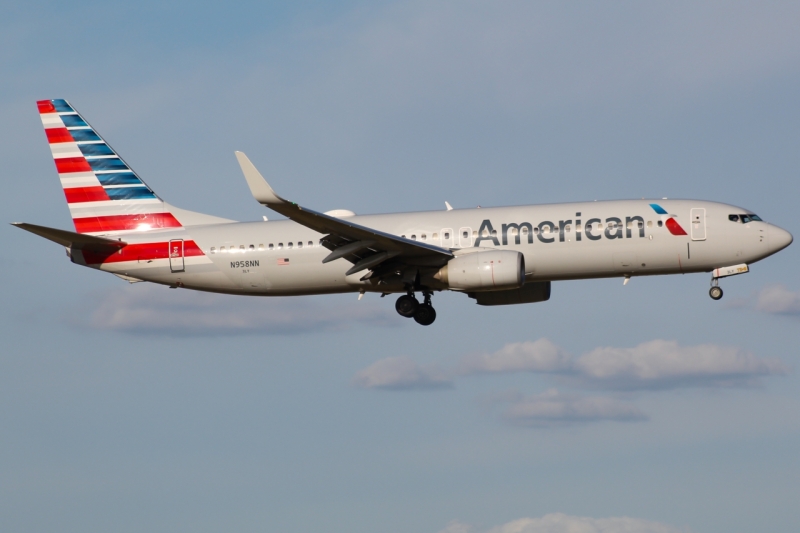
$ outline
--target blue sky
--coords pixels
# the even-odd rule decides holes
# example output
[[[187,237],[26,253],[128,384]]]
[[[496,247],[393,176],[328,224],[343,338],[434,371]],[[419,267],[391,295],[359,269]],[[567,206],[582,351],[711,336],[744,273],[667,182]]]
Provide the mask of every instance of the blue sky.
[[[59,247],[6,225],[2,231],[3,293],[0,318],[0,529],[10,531],[216,531],[557,532],[570,530],[641,532],[791,530],[799,521],[800,392],[797,379],[800,306],[797,245],[753,266],[750,274],[724,280],[725,299],[710,301],[707,275],[557,283],[548,303],[492,309],[455,294],[436,295],[437,323],[426,329],[396,317],[390,298],[338,296],[270,300],[206,295],[136,284],[71,265]],[[161,197],[180,207],[240,220],[271,214],[252,200],[232,152],[243,149],[281,194],[319,210],[345,208],[364,213],[497,205],[641,197],[696,197],[739,204],[795,234],[800,165],[800,41],[796,29],[800,8],[790,3],[673,2],[566,5],[559,3],[302,2],[198,6],[194,3],[36,2],[4,5],[0,25],[0,110],[7,126],[0,133],[5,189],[0,201],[4,220],[72,227],[35,108],[38,98],[68,98]]]

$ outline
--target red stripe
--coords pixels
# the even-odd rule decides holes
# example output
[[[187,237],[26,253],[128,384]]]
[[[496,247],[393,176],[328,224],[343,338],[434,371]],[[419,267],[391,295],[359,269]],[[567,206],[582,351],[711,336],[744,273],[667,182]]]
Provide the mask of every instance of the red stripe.
[[[110,249],[102,251],[83,249],[83,256],[87,264],[105,264],[129,261],[133,261],[144,262],[159,259],[167,259],[169,256],[169,242],[161,242],[157,243],[130,244],[119,250]],[[184,257],[193,257],[205,255],[192,239],[184,241]]]
[[[101,201],[108,201],[110,198],[102,186],[96,186],[92,187],[64,188],[66,198],[68,203],[75,203]]]
[[[118,215],[109,216],[78,218],[73,219],[77,233],[89,233],[115,231],[135,230],[143,224],[148,224],[151,229],[178,227],[182,227],[178,221],[171,213],[152,213],[148,214]]]
[[[74,140],[71,135],[69,131],[65,128],[50,128],[45,130],[45,132],[49,143],[54,144],[52,143],[74,142]]]
[[[52,113],[56,111],[54,106],[50,100],[37,101],[38,110],[40,114],[48,113]]]
[[[84,157],[69,157],[67,158],[59,158],[54,160],[59,174],[77,172],[88,172],[93,170]]]
[[[666,221],[666,225],[668,229],[672,235],[687,235],[684,229],[672,218],[668,218]]]

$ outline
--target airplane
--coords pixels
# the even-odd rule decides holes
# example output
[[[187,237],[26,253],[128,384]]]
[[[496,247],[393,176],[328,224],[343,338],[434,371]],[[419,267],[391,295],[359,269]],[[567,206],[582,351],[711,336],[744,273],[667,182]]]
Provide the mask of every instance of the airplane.
[[[180,209],[162,200],[65,99],[41,100],[36,102],[73,221],[75,232],[24,223],[12,224],[63,246],[73,263],[113,274],[132,283],[143,281],[179,288],[239,295],[284,296],[354,293],[400,294],[395,306],[398,313],[423,325],[432,325],[437,315],[431,303],[433,293],[448,290],[463,293],[484,307],[549,301],[553,281],[621,277],[626,285],[631,277],[711,272],[710,297],[718,301],[723,295],[719,279],[748,272],[750,265],[788,247],[794,239],[788,231],[764,221],[748,209],[711,201],[662,199],[601,201],[454,210],[447,201],[445,210],[357,216],[349,210],[315,211],[278,196],[243,152],[235,154],[254,199],[289,220],[240,222]]]

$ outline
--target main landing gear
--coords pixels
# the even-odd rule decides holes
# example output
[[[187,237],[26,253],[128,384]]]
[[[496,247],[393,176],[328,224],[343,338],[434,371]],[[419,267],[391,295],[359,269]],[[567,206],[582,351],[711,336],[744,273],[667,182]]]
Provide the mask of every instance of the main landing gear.
[[[416,298],[412,290],[409,293],[398,298],[396,302],[396,310],[401,316],[409,318],[413,317],[418,324],[426,326],[432,324],[436,318],[436,313],[431,304],[431,293],[423,290],[424,300],[421,304]]]

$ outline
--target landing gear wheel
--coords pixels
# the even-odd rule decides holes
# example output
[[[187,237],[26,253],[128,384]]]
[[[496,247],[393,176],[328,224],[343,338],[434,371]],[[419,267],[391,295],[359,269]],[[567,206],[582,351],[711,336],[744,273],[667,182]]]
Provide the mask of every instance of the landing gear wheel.
[[[712,299],[717,300],[721,299],[723,295],[723,291],[720,287],[716,286],[714,286],[709,290],[709,294]]]
[[[429,304],[423,304],[419,305],[414,315],[414,319],[419,325],[427,326],[431,324],[435,321],[436,317],[436,313],[433,307]]]
[[[396,302],[396,310],[401,316],[409,318],[414,316],[420,306],[418,301],[413,295],[402,295]]]

